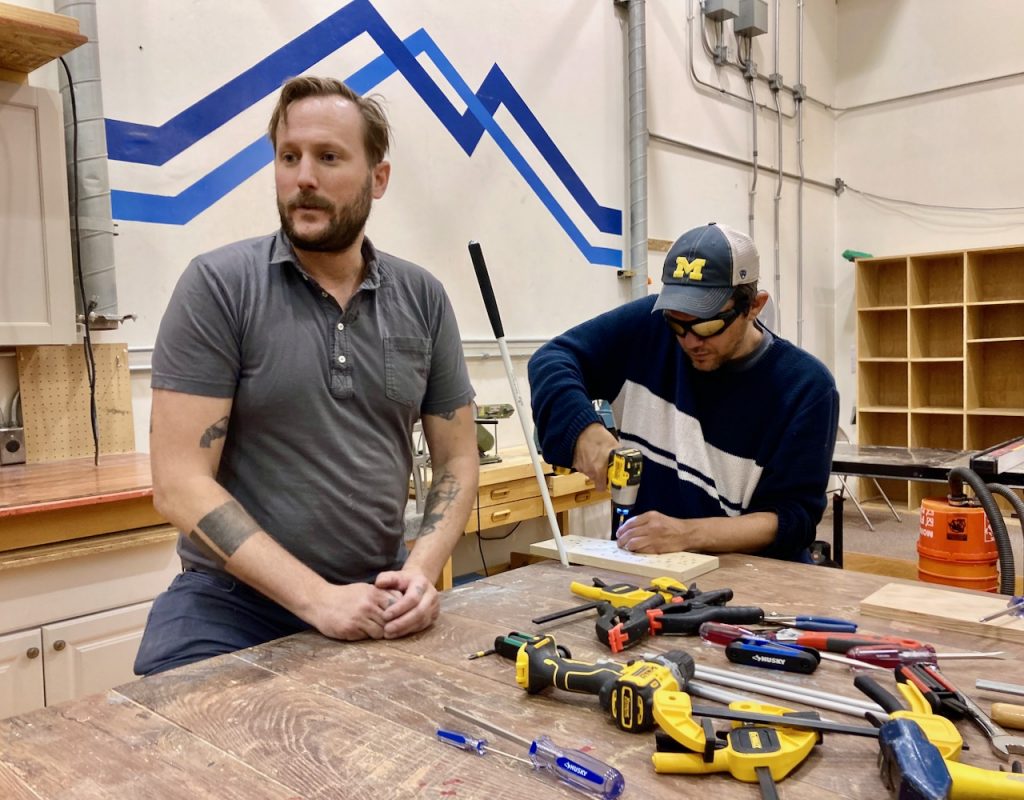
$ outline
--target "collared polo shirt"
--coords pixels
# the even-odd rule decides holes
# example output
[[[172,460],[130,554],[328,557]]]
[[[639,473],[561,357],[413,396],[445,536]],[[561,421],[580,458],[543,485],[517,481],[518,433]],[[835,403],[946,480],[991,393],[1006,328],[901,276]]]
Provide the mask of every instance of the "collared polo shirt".
[[[403,522],[412,459],[411,428],[421,414],[442,414],[466,405],[473,397],[453,309],[439,281],[421,267],[378,251],[364,239],[365,279],[344,310],[302,267],[284,233],[237,242],[193,259],[181,277],[162,320],[153,356],[152,388],[233,400],[217,479],[275,540],[332,583],[372,581],[379,571],[398,568],[404,561]],[[182,534],[177,545],[185,565],[215,570],[219,567]]]

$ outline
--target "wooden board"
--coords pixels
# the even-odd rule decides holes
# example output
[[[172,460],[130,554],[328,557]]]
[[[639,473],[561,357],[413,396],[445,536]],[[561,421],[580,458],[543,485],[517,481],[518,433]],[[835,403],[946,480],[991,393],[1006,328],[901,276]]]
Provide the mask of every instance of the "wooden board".
[[[93,455],[94,450],[89,406],[89,388],[82,346],[45,345],[17,347],[18,368],[25,433],[26,459],[29,463],[45,462]],[[127,344],[93,344],[96,367],[97,416],[101,454],[126,453],[135,451],[133,418]]]
[[[982,617],[1006,608],[1007,597],[1002,595],[938,588],[921,584],[909,584],[889,583],[860,602],[860,612],[866,615],[928,625],[980,636],[987,636],[1024,644],[1024,621],[1011,616],[1005,616],[984,624],[977,621]]]
[[[622,572],[649,577],[671,577],[684,582],[719,568],[719,559],[715,556],[685,552],[652,555],[633,553],[620,549],[615,541],[571,535],[561,537],[570,562],[576,564],[608,568]],[[530,554],[559,559],[554,539],[530,544]]]
[[[45,12],[0,2],[0,68],[15,74],[30,72],[86,42],[88,38],[79,33],[79,21],[69,16]]]

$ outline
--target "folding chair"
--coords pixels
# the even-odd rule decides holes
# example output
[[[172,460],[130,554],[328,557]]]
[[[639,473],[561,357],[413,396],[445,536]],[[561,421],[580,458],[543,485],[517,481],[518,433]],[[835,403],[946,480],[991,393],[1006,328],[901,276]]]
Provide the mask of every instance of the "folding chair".
[[[840,484],[840,488],[831,490],[830,494],[838,493],[840,497],[851,499],[871,532],[875,531],[874,527],[860,501],[846,481],[851,476],[835,473],[836,477]],[[876,478],[871,477],[878,494],[866,499],[865,502],[872,499],[881,498],[888,507],[896,522],[900,523],[902,520]],[[847,443],[851,440],[840,425],[837,432],[837,440]]]

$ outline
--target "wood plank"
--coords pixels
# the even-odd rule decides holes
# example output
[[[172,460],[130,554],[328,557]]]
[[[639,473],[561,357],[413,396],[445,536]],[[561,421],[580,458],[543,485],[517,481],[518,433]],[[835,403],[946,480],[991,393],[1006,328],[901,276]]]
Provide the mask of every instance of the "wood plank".
[[[222,750],[296,789],[302,798],[313,799],[404,797],[506,797],[510,786],[518,797],[565,798],[573,794],[544,781],[518,763],[492,757],[482,769],[477,758],[437,742],[435,732],[441,719],[437,688],[421,692],[427,683],[434,687],[433,673],[424,670],[422,660],[405,668],[388,657],[388,648],[335,644],[338,656],[329,684],[312,686],[230,656],[205,661],[122,686],[117,690],[203,740],[215,741]],[[411,718],[400,711],[407,698],[419,695],[434,711]],[[366,710],[351,700],[370,691],[378,692],[374,706]]]
[[[0,764],[0,796],[7,800],[39,800],[39,796],[26,786],[14,772],[12,769],[1,763]]]
[[[54,800],[71,796],[85,800],[123,800],[127,798],[158,798],[170,800],[295,800],[298,793],[223,751],[153,713],[112,693],[0,721],[0,749],[5,767],[32,792],[33,800]]]
[[[117,499],[122,495],[132,497],[152,490],[152,480],[148,453],[133,452],[122,454],[112,454],[101,457],[99,464],[95,466],[91,456],[37,464],[6,466],[0,471],[0,517],[64,507],[72,501],[83,503]]]
[[[151,496],[147,495],[123,501],[88,504],[44,512],[0,518],[0,552],[133,529],[158,525],[166,521],[154,509]]]
[[[889,583],[861,601],[860,607],[863,614],[915,623],[933,624],[979,636],[990,636],[1003,640],[1024,644],[1024,621],[1012,616],[1005,616],[987,623],[977,621],[982,617],[1006,608],[1007,598],[1002,595],[951,588],[938,588],[923,584]]]
[[[31,9],[6,3],[0,3],[0,69],[14,73],[26,74],[85,43],[88,37],[79,34],[79,21],[73,17]]]
[[[621,550],[615,541],[574,535],[561,537],[564,547],[571,563],[608,568],[634,575],[653,577],[667,576],[685,582],[718,568],[720,562],[716,556],[694,553],[640,554]],[[554,539],[530,544],[530,553],[557,559],[559,555]]]
[[[11,569],[61,561],[98,554],[105,554],[167,541],[177,538],[178,532],[176,528],[164,525],[123,532],[108,534],[64,542],[24,548],[11,552],[0,552],[0,571]]]
[[[748,798],[750,789],[723,775],[698,777],[656,775],[649,766],[654,741],[649,736],[625,733],[617,729],[595,696],[548,690],[532,697],[515,685],[513,664],[497,658],[468,661],[458,647],[424,647],[423,637],[368,643],[371,653],[353,654],[345,644],[313,641],[304,634],[305,641],[284,640],[256,648],[258,662],[305,685],[313,684],[373,714],[386,705],[392,719],[415,729],[440,725],[487,737],[487,733],[440,711],[441,704],[450,705],[528,738],[545,733],[560,745],[582,749],[618,768],[624,775],[629,796],[656,797],[698,786],[709,796],[719,798]],[[822,795],[822,788],[785,786],[786,798],[812,798],[822,796],[847,796],[840,793]],[[516,778],[509,778],[500,797],[524,797]],[[465,628],[465,620],[439,629],[445,642]],[[517,747],[508,742],[495,745],[514,753]],[[481,637],[489,624],[475,621],[470,624],[481,629]],[[396,693],[395,684],[401,684],[407,690]]]

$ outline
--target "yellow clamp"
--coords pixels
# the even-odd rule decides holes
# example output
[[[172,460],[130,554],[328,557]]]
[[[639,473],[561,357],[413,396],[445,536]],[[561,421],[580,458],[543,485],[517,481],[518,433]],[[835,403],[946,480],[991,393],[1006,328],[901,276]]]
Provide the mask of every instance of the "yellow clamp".
[[[683,747],[696,752],[656,752],[651,758],[657,773],[701,774],[728,772],[736,779],[751,783],[758,783],[757,767],[766,767],[775,781],[781,780],[800,764],[820,740],[820,733],[776,726],[750,726],[734,722],[725,747],[715,750],[711,762],[703,756],[707,742],[702,726],[692,718],[692,704],[688,693],[661,690],[655,694],[653,710],[654,718],[664,731]],[[729,704],[730,709],[776,715],[792,713],[792,709],[749,701],[740,701]]]

